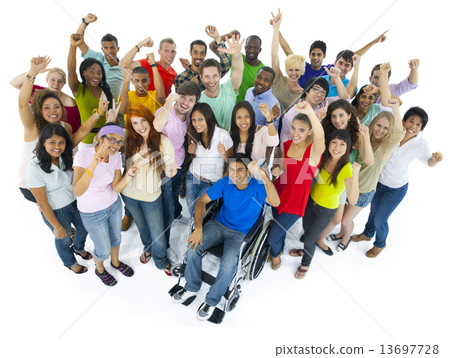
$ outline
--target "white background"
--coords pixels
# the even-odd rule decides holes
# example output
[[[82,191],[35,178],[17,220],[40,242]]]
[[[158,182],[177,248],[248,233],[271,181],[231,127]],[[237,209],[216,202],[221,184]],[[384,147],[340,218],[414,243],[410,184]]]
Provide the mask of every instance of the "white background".
[[[14,1],[2,10],[2,32],[1,80],[3,133],[1,143],[3,197],[1,235],[2,292],[1,296],[2,348],[8,357],[38,356],[55,357],[89,356],[124,357],[144,356],[161,357],[185,356],[190,357],[275,357],[275,346],[343,345],[364,346],[367,357],[376,357],[380,344],[439,344],[442,357],[449,357],[448,333],[449,327],[448,233],[443,223],[448,219],[448,106],[446,100],[448,77],[448,37],[447,18],[441,1],[350,1],[344,2],[268,1],[248,2],[231,0],[227,1],[162,2],[136,1],[84,1]],[[432,170],[415,162],[410,169],[410,189],[404,201],[392,216],[387,248],[377,259],[367,259],[363,254],[372,245],[367,243],[351,244],[348,250],[329,257],[318,251],[306,278],[300,282],[292,277],[299,262],[285,254],[281,269],[274,272],[267,266],[257,281],[243,283],[243,295],[236,309],[227,315],[221,326],[197,322],[195,312],[202,299],[197,299],[191,307],[179,307],[171,303],[167,292],[177,280],[168,278],[151,263],[144,266],[138,260],[141,249],[135,226],[122,236],[121,258],[135,268],[135,276],[131,279],[120,277],[117,287],[108,289],[95,277],[93,261],[87,262],[89,273],[77,276],[65,269],[56,254],[53,241],[35,206],[25,201],[18,190],[16,172],[22,146],[23,132],[17,109],[18,91],[7,84],[15,75],[28,70],[30,57],[47,54],[53,58],[51,65],[66,68],[70,34],[76,31],[82,17],[91,12],[98,16],[98,21],[88,27],[85,39],[90,47],[99,50],[100,38],[109,31],[118,37],[121,57],[139,41],[150,35],[157,44],[164,37],[174,37],[178,52],[173,68],[181,73],[178,57],[188,57],[189,42],[198,38],[210,42],[203,30],[207,24],[216,25],[222,33],[238,28],[242,35],[258,34],[263,40],[261,60],[269,66],[272,30],[268,23],[271,14],[279,5],[284,13],[281,29],[295,53],[307,55],[311,43],[319,38],[328,44],[326,63],[332,63],[337,52],[345,48],[358,49],[388,28],[386,43],[376,45],[363,57],[358,86],[367,83],[372,65],[389,60],[393,67],[392,82],[402,81],[409,72],[407,61],[411,58],[421,58],[419,89],[403,97],[402,113],[412,105],[419,105],[428,112],[430,119],[424,134],[434,151],[444,151],[445,161]],[[366,209],[356,221],[355,231],[361,232],[368,213]],[[45,84],[42,74],[35,83]],[[92,242],[88,239],[86,247],[92,251]],[[296,243],[288,240],[287,249]]]

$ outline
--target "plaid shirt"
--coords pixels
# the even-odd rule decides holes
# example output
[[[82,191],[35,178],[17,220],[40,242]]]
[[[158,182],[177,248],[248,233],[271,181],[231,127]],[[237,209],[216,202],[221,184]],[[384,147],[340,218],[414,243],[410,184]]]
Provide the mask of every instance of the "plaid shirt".
[[[200,78],[200,73],[194,72],[191,68],[190,64],[189,67],[175,78],[175,90],[177,90],[180,84],[187,81],[191,81],[193,78],[197,78],[198,83],[201,91],[206,90]],[[225,76],[226,73],[230,70],[231,66],[231,56],[230,56],[224,52],[219,52],[220,63],[221,71],[221,78]],[[226,48],[224,43],[222,42],[217,46],[219,47]]]

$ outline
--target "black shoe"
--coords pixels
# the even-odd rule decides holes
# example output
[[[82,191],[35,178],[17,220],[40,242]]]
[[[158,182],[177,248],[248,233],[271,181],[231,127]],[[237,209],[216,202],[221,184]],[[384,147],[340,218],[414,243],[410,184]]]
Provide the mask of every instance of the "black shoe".
[[[300,242],[304,243],[304,234],[302,234],[302,236],[300,238]]]
[[[333,252],[330,247],[327,248],[329,249],[325,250],[320,246],[321,245],[316,244],[323,252],[329,256],[333,256]]]

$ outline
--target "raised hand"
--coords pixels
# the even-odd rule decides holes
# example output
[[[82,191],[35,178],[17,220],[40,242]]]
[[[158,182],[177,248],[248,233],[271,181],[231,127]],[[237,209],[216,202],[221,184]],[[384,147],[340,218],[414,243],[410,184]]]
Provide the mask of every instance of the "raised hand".
[[[258,174],[259,174],[260,170],[262,170],[258,164],[253,160],[248,164],[247,168],[252,175],[255,176]]]
[[[218,152],[223,156],[226,154],[226,150],[224,144],[219,140],[217,147]]]
[[[390,99],[389,99],[386,106],[393,109],[398,109],[400,105],[399,100],[395,99],[396,98],[392,98]]]
[[[189,67],[190,63],[188,59],[184,58],[181,58],[179,59],[181,64],[184,69],[187,69]]]
[[[259,109],[266,119],[266,121],[270,121],[272,120],[271,113],[270,108],[269,110],[269,105],[265,103],[260,103],[259,105]]]
[[[170,178],[174,177],[177,173],[178,170],[182,168],[178,166],[177,167],[176,162],[173,163],[173,164],[167,167],[166,167],[165,171],[165,175]]]
[[[369,84],[363,88],[363,90],[365,93],[374,94],[379,93],[379,90],[380,88],[372,84]]]
[[[318,116],[319,121],[322,121],[326,116],[328,109],[328,105],[329,103],[327,99],[326,102],[325,106],[319,109],[317,113],[317,118]]]
[[[355,53],[353,57],[352,56],[354,68],[359,68],[360,63],[361,61],[361,57],[360,55]]]
[[[109,101],[108,101],[101,96],[100,97],[97,112],[101,117],[106,111],[108,107],[109,103]],[[114,107],[114,102],[113,105]]]
[[[35,57],[30,60],[30,70],[36,73],[42,73],[48,71],[46,68],[51,61],[51,58],[48,56],[38,56],[40,57]]]
[[[120,106],[120,103],[117,104],[117,108],[115,104],[115,99],[113,99],[112,108],[107,111],[106,119],[106,123],[111,122],[115,123],[116,121]]]
[[[220,37],[220,35],[216,27],[211,25],[207,25],[209,26],[206,26],[205,31],[208,36],[214,39],[218,37]]]
[[[233,35],[241,37],[239,36],[241,36],[239,30],[234,30],[230,31],[230,32],[226,34],[221,36],[221,40],[222,42],[226,40],[227,38],[231,38]]]
[[[352,165],[353,170],[353,174],[355,177],[355,174],[359,173],[361,166],[359,163],[355,161]]]
[[[180,95],[179,95],[175,92],[171,92],[167,98],[166,99],[166,103],[172,104],[176,102],[180,99]]]
[[[420,63],[420,59],[412,59],[408,61],[409,67],[411,69],[413,69],[419,67]]]
[[[312,106],[311,108],[310,104],[305,101],[301,101],[303,102],[297,103],[295,106],[295,110],[296,108],[297,112],[306,114],[311,111],[313,111]]]
[[[196,150],[196,144],[194,140],[191,140],[189,145],[188,148],[188,152],[191,154],[195,154]]]
[[[154,44],[154,42],[151,37],[148,37],[138,43],[137,45],[139,48],[144,47],[152,47]]]
[[[83,36],[80,34],[76,33],[71,35],[70,42],[71,46],[75,46],[78,47],[83,43]]]
[[[383,74],[388,74],[389,71],[391,71],[392,67],[389,62],[385,63],[384,63],[380,65],[380,72]]]
[[[438,163],[443,160],[443,154],[440,152],[434,152],[433,154],[432,152],[432,157],[431,159],[436,163]]]
[[[386,30],[386,31],[377,37],[374,41],[376,43],[380,42],[384,42],[386,39],[387,38],[385,34],[390,30]]]
[[[97,21],[97,16],[91,13],[87,14],[84,18],[84,21],[88,24],[92,23],[96,21]]]
[[[154,64],[155,62],[155,57],[154,53],[147,53],[146,57],[147,61],[151,64]]]
[[[240,42],[239,43],[240,38],[239,36],[233,35],[231,39],[226,39],[227,44],[228,48],[224,48],[220,47],[219,46],[218,51],[227,53],[228,54],[232,55],[236,55],[240,54],[245,39],[244,39]]]
[[[282,19],[282,13],[281,13],[279,8],[278,7],[278,12],[275,16],[273,13],[271,13],[272,17],[270,24],[274,27],[280,27]]]
[[[340,69],[336,67],[332,67],[329,69],[326,67],[324,67],[325,70],[330,77],[331,78],[337,79],[340,75],[341,71]]]
[[[276,104],[272,107],[271,113],[270,111],[271,115],[271,118],[274,119],[278,118],[279,114],[280,116],[281,111],[278,105],[278,103]]]

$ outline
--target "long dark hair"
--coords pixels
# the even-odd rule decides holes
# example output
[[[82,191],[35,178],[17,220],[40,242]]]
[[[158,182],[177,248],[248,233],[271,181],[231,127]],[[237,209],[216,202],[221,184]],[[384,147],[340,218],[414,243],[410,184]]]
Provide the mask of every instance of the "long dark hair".
[[[352,147],[356,144],[358,137],[359,127],[356,115],[354,110],[352,106],[347,100],[339,99],[329,105],[326,115],[322,122],[322,124],[326,140],[331,134],[336,129],[331,120],[331,116],[333,111],[337,109],[343,109],[347,114],[351,115],[346,129],[350,135]]]
[[[70,137],[65,128],[58,124],[47,124],[42,130],[39,135],[38,142],[34,151],[36,156],[39,161],[39,165],[43,171],[50,174],[53,170],[51,169],[52,159],[51,155],[47,152],[44,146],[45,141],[55,135],[59,136],[64,138],[66,142],[65,150],[61,155],[64,165],[64,171],[72,170],[73,159],[72,154],[72,145]]]
[[[32,112],[33,112],[37,130],[39,134],[45,126],[50,123],[43,118],[42,112],[42,107],[45,100],[49,98],[54,98],[59,102],[63,114],[61,120],[65,120],[66,116],[66,111],[61,100],[58,96],[56,92],[49,89],[43,89],[41,90],[37,90],[34,94],[32,99],[31,108]]]
[[[199,111],[205,118],[207,126],[207,139],[205,144],[203,138],[202,133],[197,133],[196,129],[192,126],[192,121],[193,120],[189,121],[188,130],[188,136],[189,134],[188,142],[189,145],[191,139],[201,143],[205,149],[210,149],[211,145],[211,141],[214,134],[215,127],[217,123],[215,116],[209,104],[205,103],[196,103],[193,108],[191,112],[191,117],[194,112]]]
[[[238,109],[245,108],[248,112],[250,116],[250,125],[248,131],[248,138],[245,147],[245,154],[250,157],[251,156],[256,128],[256,122],[254,109],[248,101],[243,100],[237,103],[234,107],[232,112],[231,123],[230,135],[233,141],[233,147],[234,153],[238,152],[240,141],[240,132],[239,128],[236,123],[236,116]]]
[[[345,142],[347,146],[345,154],[339,159],[332,173],[330,173],[329,181],[329,185],[333,184],[336,188],[337,182],[337,177],[340,172],[345,165],[349,162],[349,157],[351,150],[351,139],[349,133],[345,130],[339,129],[335,129],[331,134],[326,140],[326,149],[323,154],[321,163],[320,168],[325,170],[325,165],[327,161],[331,158],[331,155],[329,149],[330,142],[335,139],[341,140]]]
[[[83,87],[84,85],[83,92],[83,97],[85,92],[86,86],[86,79],[84,75],[83,76],[83,72],[89,69],[93,64],[97,64],[100,66],[102,73],[102,78],[99,84],[99,86],[103,91],[106,96],[108,101],[109,101],[109,105],[108,108],[112,108],[112,104],[113,98],[110,88],[106,80],[106,74],[103,66],[101,62],[96,59],[92,58],[87,58],[80,64],[79,71],[82,81]]]

